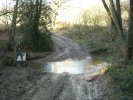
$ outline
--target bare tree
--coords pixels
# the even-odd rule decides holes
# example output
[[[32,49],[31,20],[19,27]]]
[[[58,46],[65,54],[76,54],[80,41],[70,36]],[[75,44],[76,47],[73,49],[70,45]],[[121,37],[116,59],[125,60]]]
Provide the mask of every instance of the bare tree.
[[[81,16],[82,24],[86,26],[88,25],[99,26],[102,21],[102,13],[99,13],[101,9],[96,9],[95,8],[91,9],[83,10],[81,14],[80,13]]]
[[[125,39],[125,36],[124,36],[122,24],[121,13],[120,0],[116,0],[116,6],[115,8],[115,4],[113,0],[109,0],[109,2],[111,6],[111,8],[109,8],[106,2],[104,1],[106,0],[102,0],[104,6],[111,20],[111,23],[114,28],[116,28],[118,33],[121,34],[122,38]]]
[[[130,13],[129,26],[128,38],[127,51],[126,60],[128,61],[132,60],[133,56],[133,0],[130,0]]]
[[[16,26],[16,24],[17,20],[16,22],[17,18],[18,6],[19,0],[16,0],[16,5],[15,3],[14,9],[13,16],[11,29],[9,39],[9,41],[8,46],[10,50],[13,44],[14,44],[14,61],[16,60],[16,47],[14,43],[16,43],[15,42]]]
[[[121,13],[121,7],[120,0],[116,0],[116,8],[118,16],[118,20],[120,27],[120,28],[123,32],[122,22]]]
[[[56,18],[58,15],[58,11],[62,8],[63,4],[64,4],[70,0],[50,0],[53,7],[54,17],[54,21],[53,21],[55,25]]]
[[[2,19],[0,19],[2,23],[3,25],[4,23],[4,29],[7,33],[8,34],[9,34],[10,26],[11,20],[12,22],[11,18],[13,10],[10,4],[8,4],[7,0],[5,0],[5,2],[1,8],[0,11],[0,18]]]
[[[16,0],[16,4],[15,4],[13,13],[12,24],[11,30],[9,38],[9,44],[13,43],[15,39],[16,28],[16,24],[17,20],[16,22],[17,17],[18,5],[19,0]]]
[[[0,10],[0,17],[6,15],[7,17],[7,15],[12,13],[13,11],[11,4],[8,2],[7,1],[9,0],[5,0],[5,4],[4,2],[3,5],[1,9]]]

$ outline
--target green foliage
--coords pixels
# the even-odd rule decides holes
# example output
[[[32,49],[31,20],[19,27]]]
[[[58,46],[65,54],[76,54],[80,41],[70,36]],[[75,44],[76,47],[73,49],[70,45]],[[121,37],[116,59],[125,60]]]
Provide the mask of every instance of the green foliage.
[[[8,41],[2,40],[0,42],[0,50],[4,50],[7,49],[8,43]]]
[[[19,17],[20,29],[20,33],[22,33],[22,35],[23,39],[22,39],[24,44],[27,48],[32,49],[34,51],[51,51],[53,47],[53,44],[50,32],[49,31],[50,26],[51,28],[52,18],[52,10],[50,6],[45,3],[47,2],[39,2],[38,1],[39,5],[34,2],[34,0],[30,0],[23,2],[23,0],[20,2],[19,13]],[[40,9],[38,10],[38,12],[36,8]]]
[[[109,70],[109,74],[112,81],[112,83],[114,86],[114,94],[113,94],[116,99],[117,96],[117,100],[132,100],[133,96],[133,63],[126,65],[121,66],[123,65],[112,66]]]
[[[20,26],[27,25],[25,26],[27,30],[28,28],[28,31],[34,31],[29,29],[33,28],[33,26],[35,23],[36,9],[36,5],[34,1],[35,0],[31,0],[23,1],[23,0],[20,2],[20,6],[18,10],[19,14],[18,17],[19,15],[19,20]],[[51,28],[51,27],[53,20],[53,14],[54,14],[52,9],[51,6],[46,4],[45,2],[46,1],[42,2],[41,12],[41,16],[37,16],[40,17],[39,22],[39,29],[42,31],[47,31],[47,29]]]
[[[4,56],[1,60],[1,65],[10,66],[14,65],[13,64],[13,58],[12,58],[8,56]]]
[[[51,34],[50,33],[46,34],[47,33],[43,33],[39,36],[39,40],[35,42],[33,42],[31,36],[30,35],[25,33],[24,35],[23,33],[23,43],[27,48],[32,50],[35,51],[49,51],[53,50],[53,42],[51,36]]]
[[[11,66],[13,65],[13,52],[11,50],[10,52],[5,49],[5,50],[0,53],[0,65]]]

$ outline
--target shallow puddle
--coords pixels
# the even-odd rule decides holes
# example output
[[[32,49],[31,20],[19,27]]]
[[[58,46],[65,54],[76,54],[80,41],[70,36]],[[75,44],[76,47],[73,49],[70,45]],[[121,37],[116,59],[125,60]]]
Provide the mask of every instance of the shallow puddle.
[[[61,73],[66,72],[73,74],[78,74],[87,73],[92,74],[90,75],[96,74],[104,68],[108,66],[107,62],[101,60],[94,57],[95,58],[89,57],[85,57],[87,58],[79,59],[69,59],[62,61],[52,62],[48,62],[48,63],[43,65],[44,70],[43,68],[43,70],[47,72],[57,73]]]

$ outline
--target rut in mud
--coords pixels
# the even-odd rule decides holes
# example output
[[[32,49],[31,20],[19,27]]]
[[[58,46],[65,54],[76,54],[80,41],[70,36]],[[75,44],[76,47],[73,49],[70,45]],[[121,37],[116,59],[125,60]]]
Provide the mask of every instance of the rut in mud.
[[[18,67],[18,70],[12,71],[8,71],[1,75],[0,76],[1,81],[0,82],[0,89],[2,90],[0,93],[0,100],[50,100],[109,100],[109,91],[107,87],[108,85],[106,79],[104,81],[103,76],[93,76],[88,73],[78,74],[74,74],[66,73],[56,74],[48,72],[34,71],[24,68],[22,72]],[[87,53],[82,51],[79,45],[70,39],[62,36],[53,36],[53,38],[55,46],[55,50],[52,54],[45,58],[33,61],[43,64],[45,62],[63,60],[69,58],[83,58],[89,56]],[[3,87],[8,86],[8,89]]]

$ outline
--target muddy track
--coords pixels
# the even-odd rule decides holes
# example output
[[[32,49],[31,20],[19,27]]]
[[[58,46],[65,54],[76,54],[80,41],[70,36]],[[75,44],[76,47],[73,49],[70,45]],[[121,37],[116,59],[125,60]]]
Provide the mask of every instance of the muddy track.
[[[96,80],[100,78],[95,78],[89,75],[90,74],[73,75],[68,73],[64,73],[62,74],[54,75],[52,79],[51,77],[49,81],[44,83],[41,87],[38,88],[41,88],[37,90],[40,90],[30,98],[28,99],[33,100],[104,100],[104,92],[106,91],[102,91],[100,90],[102,85],[100,87],[99,83],[100,84],[99,80]],[[85,57],[90,55],[82,50],[80,46],[75,42],[67,37],[54,35],[53,38],[52,36],[54,42],[55,48],[54,53],[47,57],[47,61],[50,57],[50,61],[53,60],[53,61],[57,60],[61,60],[69,58],[80,58]],[[39,60],[42,61],[44,61],[44,59]],[[106,86],[105,83],[104,85]],[[105,99],[106,100],[107,100],[107,98]]]
[[[102,80],[102,76],[94,77],[93,75],[93,77],[86,73],[87,74],[73,75],[68,73],[56,74],[48,73],[44,73],[36,71],[33,71],[26,68],[13,68],[9,70],[2,73],[0,77],[0,91],[0,100],[110,100],[109,97],[106,80]],[[61,60],[69,58],[77,58],[86,57],[88,54],[82,51],[79,45],[70,39],[62,36],[53,36],[54,43],[55,47],[55,51],[52,54],[45,58],[37,60],[36,61],[41,63],[44,62],[50,61]],[[3,87],[8,86],[8,89]],[[18,90],[13,90],[16,89]]]
[[[36,61],[40,63],[42,62],[42,63],[46,62],[50,61],[48,62],[55,61],[64,60],[70,58],[81,58],[85,57],[89,55],[87,52],[82,51],[82,49],[79,45],[79,44],[72,40],[68,38],[63,36],[53,35],[52,37],[54,44],[54,52],[50,55],[43,59],[35,60]]]

